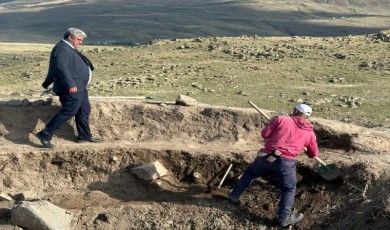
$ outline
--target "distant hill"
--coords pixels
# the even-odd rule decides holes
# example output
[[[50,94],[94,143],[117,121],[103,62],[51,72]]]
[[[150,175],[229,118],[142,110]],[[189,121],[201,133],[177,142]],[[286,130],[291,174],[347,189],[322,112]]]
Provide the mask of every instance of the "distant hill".
[[[146,0],[133,1],[123,0],[110,1],[98,0],[60,0],[54,1],[0,0],[0,41],[54,43],[60,38],[67,27],[78,27],[86,31],[89,36],[87,43],[144,43],[155,39],[200,37],[211,36],[238,36],[242,35],[275,36],[338,36],[352,34],[365,34],[374,33],[384,29],[388,29],[390,24],[390,2],[386,0],[305,0],[301,1],[293,0],[239,0],[235,1],[227,0]]]
[[[386,0],[313,0],[314,2],[321,3],[337,5],[342,6],[360,7],[375,8],[380,8],[389,9],[390,5],[390,1]]]

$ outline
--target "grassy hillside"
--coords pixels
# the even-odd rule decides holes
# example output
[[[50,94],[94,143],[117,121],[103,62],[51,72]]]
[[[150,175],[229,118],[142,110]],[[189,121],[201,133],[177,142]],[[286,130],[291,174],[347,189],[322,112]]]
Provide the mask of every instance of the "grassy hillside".
[[[89,36],[88,43],[96,43],[108,41],[128,43],[138,42],[143,43],[156,39],[177,38],[188,38],[210,36],[238,36],[242,35],[277,36],[344,36],[350,34],[361,34],[374,33],[384,29],[388,29],[390,24],[390,8],[386,0],[362,1],[347,1],[336,0],[332,1],[290,0],[242,0],[238,1],[216,0],[205,0],[187,1],[169,0],[165,1],[155,0],[130,1],[124,0],[109,1],[97,0],[87,0],[27,1],[0,1],[0,16],[1,26],[0,41],[23,42],[54,43],[61,37],[67,27],[75,26],[84,29]]]
[[[218,105],[241,107],[250,107],[247,101],[252,100],[262,108],[286,113],[291,111],[292,107],[298,103],[304,102],[313,105],[316,116],[361,124],[367,126],[390,126],[390,117],[387,110],[389,102],[388,96],[390,81],[389,30],[379,34],[337,37],[230,37],[212,38],[208,37],[172,40],[159,40],[147,45],[132,47],[108,46],[82,46],[81,50],[93,61],[96,68],[93,81],[89,88],[91,96],[151,96],[160,101],[174,101],[177,95],[184,94],[194,98],[203,103]],[[0,98],[38,98],[42,91],[41,84],[47,72],[49,55],[52,45],[0,43]]]

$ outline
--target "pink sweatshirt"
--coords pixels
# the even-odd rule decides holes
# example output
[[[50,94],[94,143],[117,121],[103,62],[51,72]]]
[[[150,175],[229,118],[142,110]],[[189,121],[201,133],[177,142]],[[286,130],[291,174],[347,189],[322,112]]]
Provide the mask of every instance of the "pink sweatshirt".
[[[318,148],[315,134],[313,130],[313,125],[303,118],[296,116],[279,116],[272,119],[268,125],[261,131],[261,136],[265,139],[267,139],[264,147],[260,150],[265,153],[270,153],[274,151],[274,150],[278,150],[283,153],[282,157],[291,159],[295,159],[297,155],[301,153],[306,146],[307,150],[307,155],[311,158],[318,156]]]

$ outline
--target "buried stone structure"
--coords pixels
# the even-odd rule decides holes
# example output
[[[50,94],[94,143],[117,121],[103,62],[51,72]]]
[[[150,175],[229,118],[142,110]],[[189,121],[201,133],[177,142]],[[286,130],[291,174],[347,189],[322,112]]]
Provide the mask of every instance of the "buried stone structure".
[[[231,205],[225,197],[210,193],[220,182],[229,164],[233,165],[223,184],[224,188],[229,189],[253,159],[262,142],[259,133],[266,120],[253,109],[220,107],[201,104],[190,106],[150,104],[136,101],[106,100],[92,101],[91,128],[94,135],[103,139],[100,144],[76,143],[73,121],[61,128],[53,139],[54,149],[39,149],[39,140],[34,136],[60,107],[55,103],[30,106],[2,105],[0,112],[0,140],[2,152],[0,157],[2,192],[14,197],[22,191],[31,190],[45,191],[41,198],[73,214],[74,229],[273,229],[279,192],[273,177],[266,177],[255,180],[250,188],[245,192],[241,206]],[[318,163],[301,154],[298,158],[298,188],[295,205],[295,209],[306,214],[302,222],[295,225],[295,229],[333,229],[338,228],[355,229],[368,229],[367,225],[377,229],[389,228],[390,198],[386,195],[390,189],[388,169],[390,161],[388,144],[389,132],[385,129],[377,130],[312,117],[320,148],[320,158],[326,162],[337,164],[343,175],[343,181],[325,182],[316,172]],[[160,162],[166,170],[167,175],[144,180],[133,174],[132,169],[156,161]],[[3,214],[0,218],[1,227],[12,227],[9,222],[14,201],[0,201]],[[264,111],[272,117],[272,111]]]

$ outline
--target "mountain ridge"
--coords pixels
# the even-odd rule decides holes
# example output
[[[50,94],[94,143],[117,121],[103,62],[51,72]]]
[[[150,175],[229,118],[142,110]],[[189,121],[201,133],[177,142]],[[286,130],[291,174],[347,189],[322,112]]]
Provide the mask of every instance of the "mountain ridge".
[[[174,0],[161,2],[156,0],[151,0],[135,2],[128,2],[124,0],[111,1],[89,0],[64,0],[62,1],[0,1],[0,19],[2,23],[1,27],[0,41],[54,43],[60,38],[67,27],[78,27],[83,29],[89,36],[86,41],[92,44],[108,42],[126,43],[127,42],[144,43],[157,39],[190,38],[207,36],[218,37],[229,36],[254,35],[270,37],[275,36],[310,36],[314,37],[333,36],[343,36],[351,34],[369,34],[390,28],[390,13],[385,9],[390,4],[383,0],[370,1],[318,0],[292,1],[288,0],[264,1],[256,0],[230,1],[216,0],[180,1]],[[381,8],[374,6],[379,4]]]

